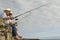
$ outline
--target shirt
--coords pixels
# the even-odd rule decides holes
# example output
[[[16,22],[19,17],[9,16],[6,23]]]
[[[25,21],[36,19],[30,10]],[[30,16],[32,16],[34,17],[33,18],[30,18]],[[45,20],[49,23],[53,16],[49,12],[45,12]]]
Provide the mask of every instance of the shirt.
[[[17,22],[13,19],[14,20],[8,19],[10,20],[6,20],[5,23],[8,24],[13,21],[13,22]],[[2,15],[2,18],[6,18],[10,16],[7,16],[4,12]]]

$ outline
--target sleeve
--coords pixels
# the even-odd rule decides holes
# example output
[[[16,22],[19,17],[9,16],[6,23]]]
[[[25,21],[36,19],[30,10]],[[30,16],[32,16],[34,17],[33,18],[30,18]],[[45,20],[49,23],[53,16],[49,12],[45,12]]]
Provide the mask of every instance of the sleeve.
[[[6,18],[7,17],[5,13],[2,13],[1,17],[4,18]]]
[[[1,12],[0,17],[1,19],[3,14]]]

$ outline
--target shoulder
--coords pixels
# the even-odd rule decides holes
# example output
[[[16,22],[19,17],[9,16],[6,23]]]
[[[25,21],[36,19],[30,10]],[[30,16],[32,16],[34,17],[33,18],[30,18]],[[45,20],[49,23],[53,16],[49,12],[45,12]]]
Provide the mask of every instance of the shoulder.
[[[6,17],[8,16],[4,13],[2,13],[2,16],[3,18]]]

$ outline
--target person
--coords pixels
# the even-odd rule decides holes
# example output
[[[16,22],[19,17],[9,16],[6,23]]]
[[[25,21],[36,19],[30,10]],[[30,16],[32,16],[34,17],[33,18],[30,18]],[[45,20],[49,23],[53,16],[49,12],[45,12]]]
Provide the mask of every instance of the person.
[[[9,21],[14,22],[13,25],[17,26],[17,20],[19,19],[12,19]],[[10,12],[9,17],[13,17],[12,12]],[[21,38],[23,37],[19,36],[17,32],[16,33],[17,37]],[[11,25],[11,24],[10,23],[10,25]]]
[[[12,9],[9,8],[5,9],[3,14],[2,15],[2,19],[6,21],[4,22],[12,27],[12,35],[18,40],[21,38],[18,36],[17,35],[17,30],[14,24],[16,24],[16,22],[13,22],[14,17],[12,15],[11,10]]]

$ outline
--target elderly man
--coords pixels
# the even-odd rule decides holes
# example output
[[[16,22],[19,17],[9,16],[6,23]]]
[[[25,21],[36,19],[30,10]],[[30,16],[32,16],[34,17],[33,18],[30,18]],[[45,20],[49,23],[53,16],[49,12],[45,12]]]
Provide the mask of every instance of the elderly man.
[[[2,15],[3,20],[5,20],[6,24],[9,24],[12,28],[12,32],[13,36],[17,39],[21,39],[19,38],[21,37],[17,36],[17,31],[16,33],[17,30],[15,26],[13,24],[17,23],[12,21],[14,18],[11,14],[10,16],[11,12],[11,9],[9,8],[7,9],[5,9],[3,14]]]

